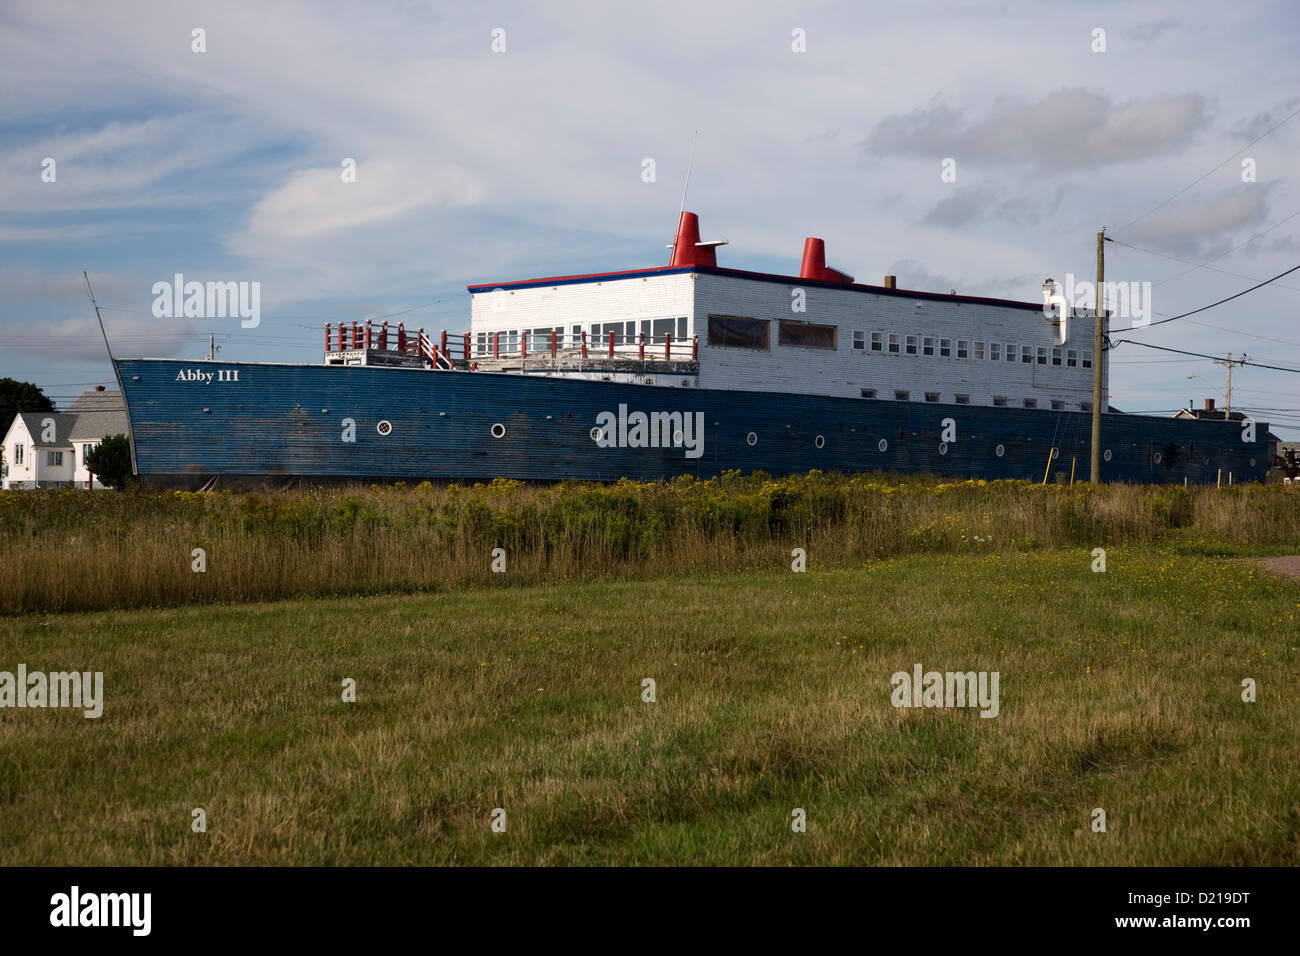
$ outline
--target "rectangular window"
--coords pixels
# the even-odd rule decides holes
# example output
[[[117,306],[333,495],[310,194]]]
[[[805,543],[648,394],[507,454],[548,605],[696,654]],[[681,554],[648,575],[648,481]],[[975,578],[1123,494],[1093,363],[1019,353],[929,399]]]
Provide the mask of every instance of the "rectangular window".
[[[913,355],[917,355],[918,343],[918,337],[915,335],[907,335],[905,339],[905,346],[906,354]]]
[[[934,356],[934,338],[929,336],[924,336],[922,342],[922,347],[923,355],[928,356]]]
[[[1047,365],[1047,347],[1037,347],[1037,364],[1042,365]]]
[[[688,336],[687,321],[687,317],[681,316],[676,319],[676,327],[677,329],[675,339],[678,341],[684,341]]]
[[[1005,344],[1005,361],[1014,363],[1017,359],[1017,346],[1014,344]]]
[[[947,338],[940,338],[940,357],[951,357],[951,340]]]
[[[16,444],[15,449],[14,458],[15,464],[24,464],[24,444]]]
[[[52,466],[61,466],[63,463],[63,453],[60,451],[51,451],[47,453],[47,465]]]
[[[860,390],[861,398],[873,399],[876,398],[876,390],[864,388]]]
[[[836,349],[837,333],[837,326],[815,324],[789,320],[778,320],[778,341],[781,346],[811,348],[832,350]]]
[[[1027,409],[1033,409],[1037,408],[1037,403],[1035,399],[1023,399],[1023,407]]]
[[[989,359],[992,361],[1001,361],[1001,347],[999,343],[989,343]]]
[[[981,361],[985,359],[985,343],[981,341],[976,341],[974,344],[974,359]]]
[[[514,352],[518,351],[519,344],[518,333],[517,329],[502,334],[502,344],[507,352]]]
[[[675,320],[670,318],[653,320],[651,324],[651,333],[647,338],[647,344],[663,344],[666,340],[666,336],[673,334],[675,325]]]
[[[1066,353],[1066,366],[1072,368],[1077,367],[1078,363],[1078,357],[1077,350],[1069,349]]]
[[[865,332],[861,330],[854,330],[853,335],[852,346],[853,350],[865,351]]]
[[[1062,350],[1059,348],[1052,348],[1052,365],[1059,368],[1062,364]]]
[[[970,398],[969,394],[960,394],[960,393],[955,396],[956,404],[963,405],[970,405]]]
[[[82,461],[84,466],[87,457],[94,447],[94,445],[90,444],[82,444]]]
[[[710,346],[715,346],[763,350],[770,349],[769,321],[736,316],[709,314],[708,319],[708,342]]]
[[[1093,360],[1093,353],[1089,350],[1084,350],[1082,354],[1082,368],[1091,368]]]
[[[910,393],[907,391],[896,390],[894,393],[894,397],[896,401],[910,401]]]
[[[997,407],[1007,407],[1007,398],[1004,396],[993,396],[993,405]]]
[[[1065,406],[1064,402],[1060,400],[1051,400],[1051,406],[1052,410],[1063,411]]]
[[[881,332],[871,332],[871,351],[880,352],[883,350],[883,337]]]
[[[1087,412],[1092,412],[1092,403],[1088,401],[1080,402],[1080,407],[1082,411]]]
[[[936,403],[940,401],[940,393],[936,392],[925,392],[925,402]]]
[[[900,336],[896,333],[888,333],[888,352],[892,354],[899,354],[900,348]]]
[[[967,359],[969,356],[969,341],[959,339],[957,343],[957,359]]]
[[[1022,364],[1032,364],[1033,360],[1033,350],[1031,346],[1022,346],[1020,350]]]

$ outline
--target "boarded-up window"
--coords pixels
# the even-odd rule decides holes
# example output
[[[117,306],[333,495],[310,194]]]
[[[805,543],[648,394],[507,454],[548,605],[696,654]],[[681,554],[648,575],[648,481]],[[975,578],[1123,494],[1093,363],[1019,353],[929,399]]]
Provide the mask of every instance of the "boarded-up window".
[[[837,327],[832,325],[821,325],[782,319],[779,323],[779,345],[787,346],[827,349],[835,349]],[[892,347],[890,351],[897,351]]]
[[[769,321],[736,316],[709,314],[708,319],[708,341],[710,345],[765,350],[770,348]]]

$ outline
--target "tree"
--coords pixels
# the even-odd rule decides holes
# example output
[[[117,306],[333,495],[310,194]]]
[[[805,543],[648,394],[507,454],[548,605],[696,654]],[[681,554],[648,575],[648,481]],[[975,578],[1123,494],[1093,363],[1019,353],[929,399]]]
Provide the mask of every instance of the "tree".
[[[86,469],[99,478],[102,483],[121,491],[133,478],[129,439],[124,435],[108,436],[85,456]]]
[[[12,423],[15,415],[19,412],[56,412],[55,404],[34,384],[15,380],[11,378],[0,378],[0,437],[2,437]],[[3,465],[3,451],[0,447],[0,465]]]

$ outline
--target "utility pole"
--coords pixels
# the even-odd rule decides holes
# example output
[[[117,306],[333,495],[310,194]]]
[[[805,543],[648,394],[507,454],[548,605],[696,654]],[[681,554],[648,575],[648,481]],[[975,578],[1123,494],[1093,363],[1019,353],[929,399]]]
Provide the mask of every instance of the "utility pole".
[[[1246,358],[1245,353],[1240,359],[1234,360],[1230,352],[1226,360],[1217,359],[1212,360],[1212,364],[1227,366],[1227,385],[1225,394],[1227,406],[1226,408],[1225,417],[1230,418],[1231,408],[1231,373],[1233,365],[1244,365]]]
[[[1090,480],[1094,485],[1101,483],[1101,422],[1103,383],[1103,369],[1105,333],[1105,311],[1103,307],[1104,257],[1105,226],[1097,235],[1097,268],[1095,292],[1094,327],[1093,391],[1091,433],[1091,473]]]

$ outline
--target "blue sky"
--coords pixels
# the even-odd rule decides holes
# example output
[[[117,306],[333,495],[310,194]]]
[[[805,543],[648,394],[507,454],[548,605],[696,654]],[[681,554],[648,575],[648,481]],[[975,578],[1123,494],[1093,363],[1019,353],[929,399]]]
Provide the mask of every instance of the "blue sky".
[[[408,324],[459,332],[468,326],[467,284],[665,263],[694,132],[700,131],[689,201],[709,238],[725,235],[720,265],[796,273],[805,235],[826,238],[829,263],[869,282],[893,272],[901,287],[1037,300],[1043,277],[1091,276],[1098,228],[1148,252],[1108,245],[1108,278],[1152,282],[1156,312],[1173,315],[1229,295],[1300,263],[1299,116],[1149,215],[1121,230],[1300,108],[1300,19],[1290,3],[676,3],[66,3],[55,1],[0,8],[0,305],[0,375],[35,381],[64,406],[82,388],[112,380],[79,274],[89,271],[116,349],[124,355],[204,355],[212,331],[226,359],[319,361],[322,323],[411,310]],[[1158,345],[1300,367],[1299,274],[1190,319],[1123,336]],[[1171,410],[1224,388],[1221,366],[1128,345],[1114,353],[1112,403],[1127,410]],[[261,282],[262,324],[153,318],[151,285],[180,272],[190,279]],[[1232,398],[1288,439],[1300,438],[1300,374],[1236,368]],[[357,160],[357,182],[342,183],[343,158]],[[956,182],[941,181],[943,159],[956,159]],[[192,51],[193,29],[205,30],[206,53]],[[1243,182],[1241,159],[1255,160],[1255,182]],[[42,182],[44,158],[55,159],[56,181]],[[505,52],[492,52],[493,29],[505,30]],[[655,160],[655,182],[642,181],[644,159]],[[1094,52],[1094,30],[1105,30],[1106,52]],[[794,30],[806,36],[806,53],[791,49]]]

